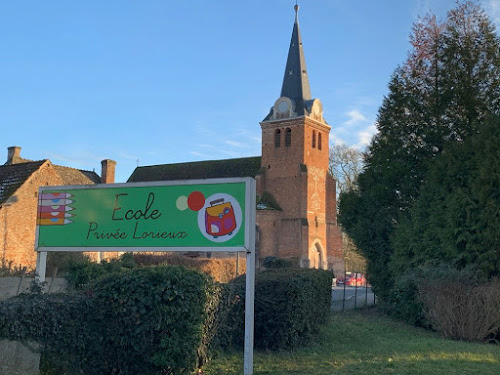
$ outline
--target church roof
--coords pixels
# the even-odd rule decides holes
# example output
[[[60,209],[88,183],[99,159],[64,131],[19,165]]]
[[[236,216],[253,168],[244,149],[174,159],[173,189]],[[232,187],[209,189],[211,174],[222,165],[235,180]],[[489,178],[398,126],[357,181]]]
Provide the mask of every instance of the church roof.
[[[261,166],[261,157],[249,157],[242,158],[219,160],[201,161],[182,163],[137,167],[128,180],[128,182],[140,182],[170,180],[181,180],[196,179],[219,178],[242,177],[254,177],[259,173]]]
[[[278,118],[287,118],[305,116],[310,116],[315,99],[312,99],[302,41],[298,19],[298,13],[299,7],[295,4],[295,19],[288,54],[282,85],[280,97],[270,111],[270,112],[263,121],[271,121],[276,120],[278,115],[276,106],[281,101],[289,101],[291,108],[287,115]]]
[[[311,100],[311,94],[306,65],[299,25],[298,20],[298,4],[295,8],[296,13],[288,55],[281,91],[281,96],[295,100],[297,107],[304,108],[304,101]]]

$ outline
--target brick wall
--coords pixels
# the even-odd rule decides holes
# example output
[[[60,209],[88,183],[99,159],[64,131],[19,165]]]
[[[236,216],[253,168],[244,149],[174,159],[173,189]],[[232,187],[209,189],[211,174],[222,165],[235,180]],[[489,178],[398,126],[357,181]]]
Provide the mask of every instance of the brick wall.
[[[338,262],[338,255],[341,250],[337,245],[342,241],[336,223],[335,181],[327,174],[329,159],[329,135],[330,127],[326,124],[307,117],[297,118],[261,123],[262,133],[262,172],[258,179],[259,192],[266,191],[273,195],[283,211],[278,215],[270,215],[266,213],[258,213],[257,218],[260,231],[260,257],[271,256],[300,259],[301,266],[332,269],[334,262]],[[285,145],[287,128],[291,130],[291,141],[289,146]],[[276,130],[280,131],[280,146],[276,146]],[[319,147],[319,134],[321,134],[321,147]]]
[[[0,210],[0,259],[5,259],[5,261],[11,263],[12,267],[25,267],[29,270],[34,270],[36,266],[35,237],[36,229],[36,221],[38,201],[38,189],[42,186],[48,186],[63,185],[64,182],[50,161],[46,161],[40,168],[29,177],[21,187],[19,187],[14,195],[14,201],[7,206],[3,206]],[[102,259],[105,259],[118,256],[120,253],[115,252],[111,253],[103,253]],[[97,261],[98,256],[97,253],[85,253]]]
[[[36,264],[35,242],[36,222],[38,199],[37,195],[39,186],[60,185],[62,182],[59,176],[48,160],[41,166],[39,170],[33,173],[15,193],[15,201],[8,206],[5,206],[0,209],[0,220],[1,225],[0,232],[0,242],[2,245],[2,257],[8,262],[12,262],[12,266],[26,267],[29,269],[34,269]]]

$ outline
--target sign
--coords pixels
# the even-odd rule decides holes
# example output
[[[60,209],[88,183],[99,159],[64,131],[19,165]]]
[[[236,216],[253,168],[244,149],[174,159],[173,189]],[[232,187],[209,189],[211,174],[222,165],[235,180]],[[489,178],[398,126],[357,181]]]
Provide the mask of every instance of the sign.
[[[251,214],[255,208],[251,204],[255,199],[255,181],[250,178],[231,178],[227,179],[200,180],[72,186],[40,187],[38,196],[37,233],[36,251],[52,251],[250,251],[250,237]]]

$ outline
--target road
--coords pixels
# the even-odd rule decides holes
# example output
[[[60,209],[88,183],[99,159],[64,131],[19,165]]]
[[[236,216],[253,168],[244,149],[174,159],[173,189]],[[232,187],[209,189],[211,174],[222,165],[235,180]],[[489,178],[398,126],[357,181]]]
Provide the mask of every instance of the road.
[[[346,286],[344,290],[344,286],[337,286],[332,289],[332,311],[341,311],[344,309],[349,309],[360,308],[373,305],[375,302],[375,297],[371,289],[372,288],[358,287],[359,288]]]

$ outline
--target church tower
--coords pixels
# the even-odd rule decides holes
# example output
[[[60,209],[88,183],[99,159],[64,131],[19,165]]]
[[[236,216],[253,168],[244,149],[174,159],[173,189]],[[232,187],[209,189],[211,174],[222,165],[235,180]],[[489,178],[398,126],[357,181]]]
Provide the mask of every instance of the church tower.
[[[295,5],[295,20],[283,80],[280,97],[276,100],[269,113],[261,123],[262,135],[262,165],[261,172],[257,177],[258,193],[264,203],[258,206],[257,216],[258,234],[258,256],[261,260],[268,256],[294,259],[304,268],[342,269],[341,235],[336,220],[336,197],[335,180],[328,174],[329,156],[329,133],[331,128],[323,118],[323,110],[320,99],[312,99],[298,19],[298,5]],[[273,207],[265,202],[274,202]]]

